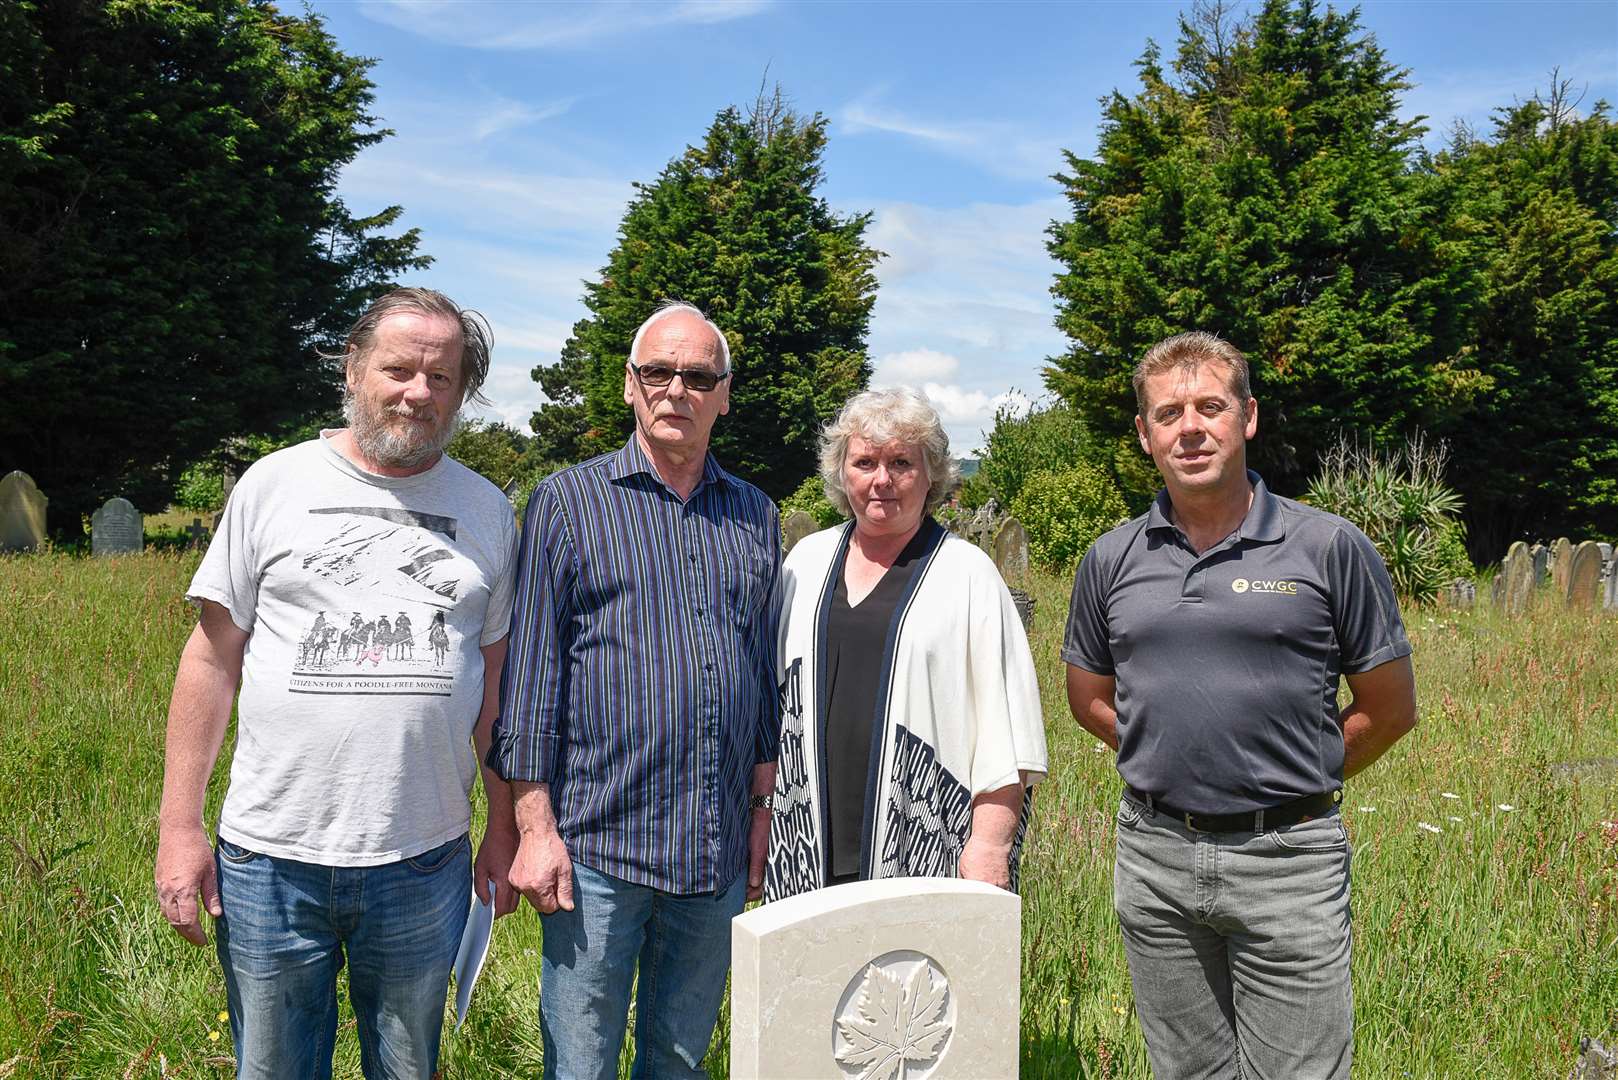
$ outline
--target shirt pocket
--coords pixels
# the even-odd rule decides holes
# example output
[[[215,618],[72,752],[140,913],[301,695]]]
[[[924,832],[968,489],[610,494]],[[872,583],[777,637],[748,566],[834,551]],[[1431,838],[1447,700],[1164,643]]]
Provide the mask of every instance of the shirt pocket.
[[[725,559],[721,571],[723,598],[731,619],[740,624],[747,624],[756,617],[767,600],[771,567],[765,559],[755,552],[739,550]]]

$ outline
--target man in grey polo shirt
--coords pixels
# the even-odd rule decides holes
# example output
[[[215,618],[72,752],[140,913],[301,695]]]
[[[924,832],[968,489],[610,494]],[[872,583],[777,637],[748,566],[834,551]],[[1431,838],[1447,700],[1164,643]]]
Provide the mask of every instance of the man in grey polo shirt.
[[[1273,495],[1246,465],[1245,443],[1256,434],[1258,413],[1241,352],[1210,334],[1187,332],[1153,346],[1135,369],[1136,431],[1166,483],[1148,513],[1100,537],[1078,568],[1064,645],[1070,707],[1082,725],[1114,749],[1126,788],[1118,814],[1115,896],[1139,1016],[1156,1080],[1226,1077],[1290,1080],[1348,1077],[1352,1047],[1348,840],[1336,808],[1342,781],[1370,764],[1414,725],[1416,712],[1410,649],[1387,571],[1368,538],[1342,518]],[[1354,702],[1338,707],[1338,676],[1346,677]]]

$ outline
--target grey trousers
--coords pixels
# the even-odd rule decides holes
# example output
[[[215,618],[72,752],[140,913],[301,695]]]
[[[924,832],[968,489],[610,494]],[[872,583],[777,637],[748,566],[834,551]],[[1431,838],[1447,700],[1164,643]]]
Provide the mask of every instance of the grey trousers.
[[[1337,814],[1262,833],[1200,833],[1125,796],[1118,811],[1114,894],[1139,1017],[1156,1080],[1347,1080],[1352,1054],[1350,848],[1342,820]]]

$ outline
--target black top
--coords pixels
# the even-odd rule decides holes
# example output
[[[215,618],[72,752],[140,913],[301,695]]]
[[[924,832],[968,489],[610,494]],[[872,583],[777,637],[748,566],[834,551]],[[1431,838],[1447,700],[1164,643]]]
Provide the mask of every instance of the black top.
[[[877,584],[858,605],[850,607],[845,577],[846,552],[833,569],[835,581],[827,623],[827,717],[826,736],[827,794],[831,877],[841,878],[859,875],[866,797],[877,731],[878,696],[888,635],[893,618],[929,534],[927,519]]]

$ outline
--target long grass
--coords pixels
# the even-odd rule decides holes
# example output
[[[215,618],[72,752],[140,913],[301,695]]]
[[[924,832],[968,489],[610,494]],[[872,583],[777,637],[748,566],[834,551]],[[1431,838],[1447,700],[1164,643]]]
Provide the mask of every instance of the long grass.
[[[1422,708],[1421,726],[1349,787],[1345,808],[1353,843],[1357,1078],[1566,1077],[1581,1035],[1618,1038],[1618,618],[1543,606],[1518,618],[1490,609],[1409,612]],[[95,560],[54,555],[0,558],[0,1078],[216,1077],[232,1073],[223,986],[212,951],[192,948],[168,931],[151,897],[166,702],[178,655],[194,616],[179,596],[198,557],[193,553]],[[1109,757],[1066,716],[1059,651],[1067,584],[1037,577],[1034,642],[1046,708],[1053,772],[1039,793],[1025,860],[1021,1056],[1024,1077],[1145,1077],[1148,1073],[1110,900],[1114,811],[1120,786]],[[538,1074],[538,921],[528,909],[497,924],[495,949],[464,1030],[445,1034],[445,1077],[530,1077]],[[359,1077],[357,1043],[344,1011],[337,1075]],[[722,1077],[729,1062],[723,1020],[709,1064]],[[214,815],[227,773],[222,761],[209,796]]]

